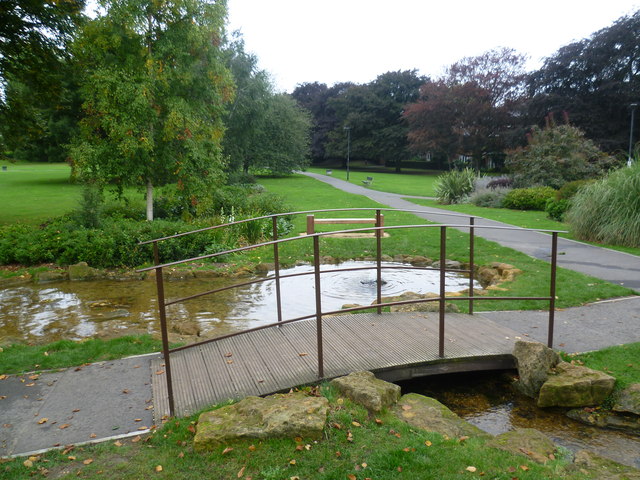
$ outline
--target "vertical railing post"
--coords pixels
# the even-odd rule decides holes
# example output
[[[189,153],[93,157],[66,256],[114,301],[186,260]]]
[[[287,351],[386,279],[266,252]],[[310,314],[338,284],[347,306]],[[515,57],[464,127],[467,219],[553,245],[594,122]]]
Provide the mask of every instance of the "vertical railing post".
[[[279,245],[277,242],[278,236],[277,216],[273,216],[272,221],[273,241],[277,243],[273,244],[274,250],[273,254],[274,256],[274,270],[275,274],[276,294],[277,316],[278,323],[282,321],[281,291],[280,277],[279,258]]]
[[[169,405],[169,410],[170,416],[175,416],[175,411],[173,390],[170,359],[168,335],[166,316],[166,309],[162,267],[157,267],[155,271],[156,275],[156,280],[158,303],[160,321],[164,363],[167,382],[167,390]],[[153,242],[153,249],[155,265],[160,265],[158,246],[158,242]]]
[[[554,322],[555,312],[556,286],[557,262],[557,248],[558,232],[552,232],[552,241],[551,264],[550,292],[549,309],[548,332],[548,340],[547,344],[549,348],[553,347]]]
[[[381,263],[381,244],[382,230],[379,228],[382,227],[382,223],[381,210],[377,209],[376,212],[376,227],[379,227],[376,230],[376,261],[377,279],[376,283],[377,291],[377,305],[378,303],[377,311],[378,315],[382,313],[382,307],[380,306],[382,302],[382,286]]]
[[[313,239],[314,259],[315,287],[316,315],[317,344],[318,362],[318,372],[319,378],[324,378],[323,357],[322,322],[321,286],[320,275],[320,263],[319,240],[318,236],[314,235]]]
[[[442,359],[444,356],[444,343],[445,335],[444,337],[445,323],[445,291],[446,255],[446,226],[441,226],[440,229],[441,233],[440,244],[440,289],[439,312],[439,355]]]
[[[474,269],[475,256],[474,247],[475,249],[474,240],[475,240],[474,231],[475,217],[469,217],[470,224],[469,235],[469,266],[470,274],[469,283],[469,304],[468,309],[471,316],[474,312],[474,285],[475,267]]]

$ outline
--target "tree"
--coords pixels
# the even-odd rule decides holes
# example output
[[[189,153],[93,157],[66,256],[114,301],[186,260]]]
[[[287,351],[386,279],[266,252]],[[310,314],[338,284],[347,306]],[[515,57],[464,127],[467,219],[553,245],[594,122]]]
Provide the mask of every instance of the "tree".
[[[56,67],[59,60],[65,56],[65,50],[77,27],[84,19],[82,14],[85,4],[85,0],[67,0],[63,1],[43,0],[3,0],[0,9],[0,76],[4,83],[10,75],[16,80],[28,85],[32,88],[43,83],[49,72]]]
[[[368,84],[352,86],[339,95],[328,101],[340,122],[329,135],[328,151],[340,157],[346,150],[346,140],[343,128],[347,126],[351,129],[352,150],[353,156],[377,162],[392,163],[400,170],[401,161],[409,155],[407,139],[408,127],[402,114],[407,103],[415,101],[418,97],[420,87],[427,79],[418,75],[416,70],[409,70],[384,73]]]
[[[72,153],[73,166],[85,180],[113,184],[120,190],[127,185],[146,187],[147,219],[153,220],[153,191],[155,186],[176,182],[190,204],[198,204],[198,194],[222,178],[221,142],[224,131],[222,120],[225,106],[233,97],[234,90],[230,75],[222,60],[220,47],[226,6],[220,2],[209,4],[202,0],[172,0],[160,2],[149,0],[104,0],[106,15],[87,24],[75,46],[75,53],[84,70],[80,88],[85,98],[83,106],[85,116],[80,123],[80,134],[73,144]]]
[[[503,48],[489,51],[477,57],[467,57],[449,67],[445,76],[434,82],[430,82],[421,87],[419,100],[407,106],[404,115],[409,124],[409,140],[412,150],[418,153],[443,152],[451,164],[458,155],[472,156],[477,168],[486,157],[501,152],[513,142],[514,134],[519,128],[523,95],[525,57],[510,49]]]
[[[633,15],[622,17],[609,27],[599,30],[589,37],[561,48],[546,60],[542,68],[532,74],[528,82],[529,93],[532,99],[529,109],[529,116],[536,123],[540,123],[548,113],[566,111],[569,115],[572,123],[581,129],[603,149],[610,152],[626,149],[629,130],[629,103],[637,103],[640,96],[640,10]]]
[[[535,125],[528,137],[528,145],[512,152],[507,159],[507,166],[514,176],[514,185],[518,187],[547,186],[557,189],[561,187],[566,183],[572,181],[599,177],[615,166],[617,162],[611,157],[603,153],[591,140],[587,139],[581,130],[568,124],[556,125],[552,117],[547,117],[547,125],[543,130]]]

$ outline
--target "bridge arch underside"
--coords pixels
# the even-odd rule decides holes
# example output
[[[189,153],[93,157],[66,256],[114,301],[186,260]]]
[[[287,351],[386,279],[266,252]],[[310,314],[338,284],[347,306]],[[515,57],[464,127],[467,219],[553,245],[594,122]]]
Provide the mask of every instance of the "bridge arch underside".
[[[327,316],[322,319],[324,379],[330,379],[360,370],[374,371],[379,378],[391,381],[397,381],[437,374],[515,368],[514,360],[511,354],[518,333],[479,315],[448,313],[445,330],[445,357],[439,357],[438,313],[410,312],[406,313],[367,313]],[[191,414],[210,405],[251,395],[264,395],[319,381],[316,320],[311,319],[243,333],[171,353],[175,414],[179,416]],[[152,365],[155,421],[170,413],[162,357],[157,357]]]

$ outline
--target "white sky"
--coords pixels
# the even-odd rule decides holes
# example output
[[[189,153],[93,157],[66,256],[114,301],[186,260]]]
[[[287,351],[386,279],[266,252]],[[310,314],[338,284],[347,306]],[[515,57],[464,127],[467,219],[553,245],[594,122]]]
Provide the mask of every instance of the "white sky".
[[[228,30],[242,30],[247,50],[257,55],[261,68],[269,71],[278,90],[291,92],[297,84],[316,81],[330,85],[343,81],[366,83],[389,71],[418,69],[420,74],[436,77],[442,73],[443,68],[466,56],[475,56],[498,46],[510,47],[530,57],[529,68],[536,69],[542,65],[542,59],[555,53],[560,47],[589,36],[596,31],[609,26],[617,19],[640,9],[640,0],[443,0],[439,2],[423,0],[228,0],[229,16]]]

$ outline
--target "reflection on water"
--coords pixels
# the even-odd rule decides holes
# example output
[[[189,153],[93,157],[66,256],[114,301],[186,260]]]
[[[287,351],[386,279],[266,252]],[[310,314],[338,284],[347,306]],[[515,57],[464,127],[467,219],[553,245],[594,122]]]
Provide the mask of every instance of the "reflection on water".
[[[640,437],[630,435],[620,432],[590,427],[570,419],[564,415],[565,409],[546,408],[542,409],[537,407],[534,400],[518,393],[511,386],[511,375],[497,372],[471,373],[428,377],[401,384],[403,393],[414,392],[436,398],[466,420],[485,431],[495,435],[517,428],[534,428],[546,434],[557,444],[574,451],[586,449],[621,463],[640,468]]]
[[[63,339],[74,339],[111,334],[115,331],[131,329],[153,332],[158,330],[155,281],[116,281],[62,282],[43,285],[24,286],[0,290],[0,340],[47,342]],[[174,323],[185,321],[197,322],[203,335],[219,335],[277,321],[274,281],[265,282],[222,292],[168,307],[168,317]],[[337,310],[345,303],[370,304],[376,297],[375,270],[322,274],[322,307],[324,311]],[[385,269],[383,273],[382,296],[393,296],[408,291],[419,293],[438,292],[439,273],[435,271]],[[313,314],[315,310],[314,276],[308,275],[282,280],[282,302],[284,319]],[[249,280],[222,278],[192,278],[165,283],[167,299],[179,298]],[[468,279],[448,273],[446,283],[446,291],[457,291],[468,287]],[[372,266],[373,262],[346,262],[340,265],[322,265],[323,270]],[[299,266],[281,271],[281,275],[314,271],[312,266]],[[383,266],[398,267],[399,263],[384,263]]]

